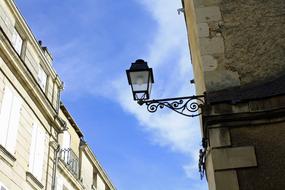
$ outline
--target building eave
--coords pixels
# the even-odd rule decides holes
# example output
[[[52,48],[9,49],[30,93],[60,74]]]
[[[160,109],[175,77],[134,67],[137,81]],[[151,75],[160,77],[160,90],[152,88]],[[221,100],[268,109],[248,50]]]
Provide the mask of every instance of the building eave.
[[[218,103],[227,102],[236,103],[245,101],[262,99],[279,96],[284,96],[285,94],[285,75],[283,75],[271,81],[255,84],[257,83],[252,83],[241,87],[239,86],[211,92],[207,92],[206,98],[208,103]]]
[[[61,109],[63,113],[66,117],[70,123],[71,125],[74,129],[80,138],[83,138],[84,136],[81,130],[78,126],[73,118],[66,108],[64,104],[61,102],[60,105],[60,109]]]

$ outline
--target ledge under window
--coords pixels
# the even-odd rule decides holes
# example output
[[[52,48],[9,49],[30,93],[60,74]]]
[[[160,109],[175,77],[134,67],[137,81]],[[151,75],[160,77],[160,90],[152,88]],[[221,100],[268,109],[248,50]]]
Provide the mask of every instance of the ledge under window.
[[[37,190],[40,190],[44,188],[42,187],[44,187],[40,181],[36,179],[36,178],[32,173],[28,172],[26,172],[26,181],[33,187]]]
[[[0,159],[1,159],[12,167],[13,167],[14,163],[15,163],[16,159],[7,149],[0,144]]]

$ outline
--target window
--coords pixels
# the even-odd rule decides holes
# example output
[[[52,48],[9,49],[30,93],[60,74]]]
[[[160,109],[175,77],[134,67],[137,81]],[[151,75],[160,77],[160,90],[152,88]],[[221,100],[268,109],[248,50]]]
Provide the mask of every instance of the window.
[[[29,168],[29,170],[40,182],[42,177],[43,163],[44,155],[45,145],[44,147],[45,141],[45,133],[42,127],[41,127],[34,123],[32,129],[32,140],[30,148]]]
[[[41,66],[39,67],[38,76],[38,81],[42,89],[45,90],[47,79],[47,75]]]
[[[21,54],[21,53],[23,41],[22,37],[20,35],[16,29],[14,29],[12,39],[12,44],[14,47],[16,51],[20,56]]]
[[[7,13],[4,7],[0,6],[0,17],[8,28],[9,26],[10,24],[11,26],[11,22]]]
[[[16,144],[17,130],[18,130],[20,115],[21,101],[19,96],[14,93],[11,89],[6,86],[4,89],[4,95],[2,101],[1,109],[0,114],[0,132],[1,130],[0,137],[0,144],[7,149],[10,153],[14,153]]]

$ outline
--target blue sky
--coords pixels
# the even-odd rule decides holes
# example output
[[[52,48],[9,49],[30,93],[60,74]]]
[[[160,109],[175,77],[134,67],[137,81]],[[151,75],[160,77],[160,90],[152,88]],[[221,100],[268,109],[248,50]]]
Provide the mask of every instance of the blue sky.
[[[195,94],[194,88],[189,82],[193,77],[184,18],[183,14],[178,15],[176,10],[182,6],[180,0],[122,0],[118,1],[104,0],[61,1],[55,0],[37,0],[21,1],[17,0],[16,3],[38,40],[42,40],[44,46],[48,47],[54,58],[53,65],[64,82],[65,88],[62,94],[63,101],[84,133],[86,139],[118,190],[203,190],[207,189],[205,179],[201,182],[197,168],[198,150],[200,146],[200,128],[198,119],[187,118],[166,110],[160,110],[153,114],[147,112],[145,107],[141,107],[132,100],[131,91],[128,85],[125,72],[136,59],[142,58],[148,61],[149,66],[153,68],[155,81],[152,92],[152,98],[164,98],[178,96],[187,96]]]

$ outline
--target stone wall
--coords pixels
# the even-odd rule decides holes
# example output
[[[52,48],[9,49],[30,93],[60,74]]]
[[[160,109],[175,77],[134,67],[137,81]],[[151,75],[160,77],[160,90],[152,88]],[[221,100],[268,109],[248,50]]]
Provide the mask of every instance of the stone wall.
[[[266,125],[261,125],[246,127],[231,128],[230,131],[232,141],[234,146],[255,146],[256,157],[258,158],[258,167],[248,168],[241,168],[237,169],[237,174],[239,181],[239,186],[241,190],[245,189],[248,190],[283,190],[285,185],[284,176],[285,166],[283,158],[285,154],[285,150],[284,146],[285,140],[284,138],[285,134],[285,122],[281,123],[278,123]]]
[[[243,101],[238,103],[227,102],[211,104],[208,108],[208,112],[203,116],[203,120],[206,125],[208,132],[208,146],[206,154],[206,166],[207,178],[210,190],[266,190],[283,190],[285,185],[284,176],[285,165],[283,159],[285,152],[284,145],[285,141],[284,137],[285,133],[285,95],[281,96],[271,97],[263,99]]]
[[[284,151],[285,91],[284,87],[285,67],[285,0],[182,0],[185,11],[185,15],[195,77],[195,85],[199,94],[203,93],[203,90],[207,92],[207,103],[202,117],[204,134],[208,141],[208,146],[205,152],[206,156],[206,168],[209,190],[249,190],[253,189],[266,190],[279,190],[284,189]]]

